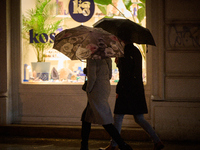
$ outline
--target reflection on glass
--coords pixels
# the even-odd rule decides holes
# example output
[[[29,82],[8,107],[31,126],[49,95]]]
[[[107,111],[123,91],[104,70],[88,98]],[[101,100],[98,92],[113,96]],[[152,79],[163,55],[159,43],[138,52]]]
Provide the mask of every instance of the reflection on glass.
[[[32,63],[38,61],[33,47],[26,40],[22,38],[22,82],[28,84],[40,83],[57,84],[63,84],[61,83],[70,84],[83,84],[85,77],[82,70],[86,67],[86,63],[78,60],[71,60],[66,56],[56,50],[51,48],[45,50],[45,62],[49,62],[50,65],[48,71],[40,72],[36,72],[35,68],[33,68]],[[68,12],[68,5],[70,0],[51,0],[51,4],[55,3],[59,4],[54,8],[53,7],[49,13],[51,16],[56,15],[52,20],[57,21],[63,19],[58,28],[54,33],[57,34],[63,30],[67,28],[71,28],[79,26],[81,24],[73,20],[70,16]],[[126,9],[124,5],[122,5],[122,0],[113,0],[114,5],[123,13],[127,16],[127,18],[133,19],[132,17],[136,18],[137,14],[136,10],[140,7],[137,4],[133,3],[131,8],[132,14],[128,11]],[[24,16],[28,15],[28,10],[36,8],[36,0],[21,0],[21,11]],[[88,26],[92,27],[93,24],[105,16],[100,9],[99,9],[96,4],[94,16],[88,21],[82,24]],[[111,84],[116,84],[119,79],[119,73],[113,58],[112,57],[113,65],[113,70],[112,75]],[[119,11],[110,5],[107,5],[107,15],[113,15],[121,17]],[[144,58],[143,69],[143,78],[146,82],[146,63]],[[53,33],[52,36],[48,35],[48,39],[51,41],[54,35]],[[145,18],[142,24],[146,23]],[[45,42],[47,40],[41,40]],[[51,44],[53,48],[53,43],[51,43]],[[132,0],[135,2],[137,0]]]

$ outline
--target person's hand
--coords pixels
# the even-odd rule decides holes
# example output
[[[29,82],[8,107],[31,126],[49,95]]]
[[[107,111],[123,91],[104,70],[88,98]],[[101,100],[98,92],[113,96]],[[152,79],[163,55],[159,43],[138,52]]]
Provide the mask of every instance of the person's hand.
[[[116,100],[118,98],[118,94],[116,94]]]
[[[115,62],[117,65],[118,61],[118,57],[115,58]]]

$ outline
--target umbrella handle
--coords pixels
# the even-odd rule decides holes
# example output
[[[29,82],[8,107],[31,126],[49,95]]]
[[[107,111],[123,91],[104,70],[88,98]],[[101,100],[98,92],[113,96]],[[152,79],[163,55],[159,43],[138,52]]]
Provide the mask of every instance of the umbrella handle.
[[[148,43],[146,46],[147,50],[146,48],[146,53],[148,53]]]

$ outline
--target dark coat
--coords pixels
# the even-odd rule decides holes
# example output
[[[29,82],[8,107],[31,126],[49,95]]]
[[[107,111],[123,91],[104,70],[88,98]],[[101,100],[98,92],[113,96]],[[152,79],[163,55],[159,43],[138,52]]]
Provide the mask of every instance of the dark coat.
[[[124,53],[124,57],[118,59],[117,67],[119,68],[119,81],[117,85],[116,92],[118,95],[118,99],[117,97],[114,112],[116,114],[129,114],[133,115],[140,114],[148,113],[145,97],[144,91],[144,87],[142,79],[142,57],[140,52],[138,48],[137,48],[132,44],[128,44],[125,46]]]

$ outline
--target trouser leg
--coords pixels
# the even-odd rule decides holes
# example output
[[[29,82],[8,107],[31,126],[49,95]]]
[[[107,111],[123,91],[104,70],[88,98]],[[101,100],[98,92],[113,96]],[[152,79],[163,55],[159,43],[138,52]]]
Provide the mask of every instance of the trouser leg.
[[[117,130],[118,130],[119,134],[121,133],[121,129],[124,116],[124,114],[114,114],[114,125]],[[117,146],[117,144],[114,139],[111,139],[111,146],[113,147]]]
[[[150,136],[154,143],[156,143],[160,141],[160,140],[158,136],[155,132],[151,125],[144,119],[144,115],[142,114],[137,114],[139,115],[134,115],[135,122],[139,124]]]

